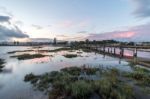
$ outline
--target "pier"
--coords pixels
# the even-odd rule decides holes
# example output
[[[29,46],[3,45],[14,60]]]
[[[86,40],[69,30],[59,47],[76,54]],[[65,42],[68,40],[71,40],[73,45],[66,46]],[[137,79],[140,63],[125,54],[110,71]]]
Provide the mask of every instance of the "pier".
[[[92,50],[101,54],[103,54],[114,57],[117,57],[121,59],[123,58],[128,60],[126,61],[129,61],[135,64],[143,65],[147,67],[150,67],[150,59],[138,57],[138,51],[140,51],[140,49],[150,49],[150,46],[132,46],[116,45],[92,45],[88,44],[90,45],[84,45],[81,47]],[[132,52],[132,55],[130,56],[125,55],[125,50],[129,50],[129,48]]]

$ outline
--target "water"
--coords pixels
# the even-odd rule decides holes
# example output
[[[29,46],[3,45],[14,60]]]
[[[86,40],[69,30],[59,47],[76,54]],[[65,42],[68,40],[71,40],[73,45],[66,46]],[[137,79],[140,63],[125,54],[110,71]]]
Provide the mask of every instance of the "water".
[[[6,63],[5,66],[4,71],[0,73],[0,99],[47,99],[47,95],[44,94],[44,93],[37,91],[35,91],[30,83],[26,83],[23,81],[25,75],[31,73],[31,72],[35,74],[43,74],[43,73],[52,71],[56,70],[60,70],[61,68],[73,66],[83,66],[85,63],[85,65],[94,66],[98,66],[100,65],[106,67],[114,67],[119,69],[122,70],[130,71],[131,69],[127,62],[125,60],[121,60],[107,56],[102,55],[93,53],[86,53],[84,52],[80,54],[79,55],[78,53],[79,57],[73,58],[66,58],[62,55],[64,55],[68,53],[77,53],[77,51],[74,52],[62,51],[55,53],[44,53],[42,54],[53,55],[53,57],[50,56],[42,58],[33,59],[27,60],[23,60],[19,61],[18,59],[14,58],[10,58],[11,54],[7,54],[7,52],[12,51],[21,50],[25,50],[34,49],[31,47],[0,47],[0,58],[1,58],[5,59]],[[56,49],[56,47],[43,47],[42,50],[44,49],[48,50],[52,49]],[[20,54],[22,53],[18,53],[16,54]]]

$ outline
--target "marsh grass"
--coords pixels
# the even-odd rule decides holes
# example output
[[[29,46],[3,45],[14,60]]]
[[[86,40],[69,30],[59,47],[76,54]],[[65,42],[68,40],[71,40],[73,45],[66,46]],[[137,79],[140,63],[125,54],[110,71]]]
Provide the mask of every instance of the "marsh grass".
[[[46,57],[48,55],[36,54],[24,54],[20,55],[16,55],[12,56],[9,57],[16,58],[19,60],[25,60],[30,59],[39,58]]]
[[[133,80],[135,84],[136,85],[140,87],[142,91],[150,94],[150,71],[147,69],[138,67],[134,67],[133,70],[133,72],[124,73],[124,76],[131,80]]]
[[[63,47],[65,48],[60,48],[52,50],[49,50],[49,52],[53,52],[66,51],[72,51],[73,49],[69,47]]]
[[[150,71],[148,69],[137,67],[135,67],[133,71],[134,72],[128,72],[127,74],[127,72],[123,75],[130,78],[131,78],[135,80],[143,83],[144,84],[145,83],[146,84],[147,83],[150,87],[149,83],[150,85]]]
[[[52,50],[37,50],[40,52],[53,52],[66,51],[70,51],[68,50],[72,51],[73,49],[69,47],[65,48],[60,48]],[[35,50],[18,50],[16,51],[11,51],[6,53],[10,54],[14,54],[20,52],[28,52],[37,51]],[[35,49],[41,48],[43,47],[32,47]]]
[[[14,54],[20,52],[30,52],[35,50],[24,50],[20,51],[18,50],[16,51],[6,52],[9,54]]]
[[[81,51],[76,52],[79,54],[80,54],[84,53]]]
[[[41,46],[34,46],[31,48],[35,49],[44,48]]]
[[[3,66],[4,68],[5,61],[2,59],[0,59],[0,71],[2,71]]]
[[[85,52],[89,53],[93,51],[92,50],[83,48],[82,51]]]
[[[42,91],[47,91],[47,92],[49,95],[49,99],[94,99],[91,97],[95,94],[99,96],[99,98],[104,99],[135,99],[135,95],[132,86],[125,81],[121,79],[124,75],[117,69],[114,68],[102,70],[99,68],[95,68],[77,67],[71,67],[67,68],[64,68],[59,71],[52,71],[52,72],[41,75],[38,75],[36,76],[32,74],[26,75],[25,80],[27,82],[29,82],[34,85],[34,87]],[[82,72],[84,72],[87,76],[87,77],[91,75],[97,75],[97,73],[98,71],[100,75],[96,77],[100,77],[99,78],[98,80],[91,80],[83,78],[84,79],[78,79]],[[140,71],[144,71],[149,72],[146,70],[136,68],[135,70]],[[129,76],[125,76],[126,77],[131,77]]]
[[[67,54],[62,56],[65,56],[63,57],[69,58],[73,58],[77,57],[77,54]]]

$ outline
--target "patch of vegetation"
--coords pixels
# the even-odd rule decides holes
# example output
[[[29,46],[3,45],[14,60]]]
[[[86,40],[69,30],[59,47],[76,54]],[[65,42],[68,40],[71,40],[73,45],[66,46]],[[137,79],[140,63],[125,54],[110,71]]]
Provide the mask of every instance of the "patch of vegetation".
[[[75,50],[70,50],[67,52],[75,52]]]
[[[20,55],[15,55],[10,57],[17,58],[19,60],[23,60],[30,59],[39,58],[47,56],[48,55],[36,54],[24,54]]]
[[[137,67],[135,67],[133,72],[129,72],[128,74],[127,72],[123,75],[126,77],[132,79],[130,80],[135,80],[136,81],[136,85],[137,85],[143,88],[144,89],[148,89],[147,92],[150,93],[150,71],[148,69]]]
[[[35,50],[24,50],[20,51],[18,50],[16,51],[6,52],[9,54],[14,54],[18,52],[30,52]]]
[[[72,48],[68,47],[64,48],[66,47],[62,48],[60,48],[52,50],[49,50],[49,52],[56,52],[63,51],[67,51],[74,50]]]
[[[31,48],[38,48],[36,49],[40,48],[44,48],[41,46],[34,46]]]
[[[68,85],[67,84],[65,88],[66,92],[68,92],[69,93],[70,91],[70,95],[68,95],[76,99],[88,99],[86,98],[90,97],[90,95],[94,92],[93,83],[94,82],[91,82],[83,80],[78,80],[78,81],[71,83]]]
[[[76,53],[81,54],[84,52],[79,51]]]
[[[72,48],[68,48],[70,47],[66,48],[62,48],[51,50],[39,50],[37,51],[46,52],[55,52],[68,50],[72,50]],[[10,54],[14,54],[18,52],[27,52],[36,51],[34,50],[21,50],[23,51],[18,50],[16,51],[11,51],[6,53]],[[43,48],[41,47],[35,47],[37,46],[33,47],[34,48]]]
[[[101,99],[134,99],[134,97],[133,88],[125,82],[120,79],[120,72],[116,69],[108,69],[104,70],[96,68],[76,67],[71,67],[67,68],[64,68],[59,71],[52,71],[52,72],[41,75],[33,75],[32,73],[28,75],[26,75],[25,80],[27,82],[31,82],[31,84],[33,84],[35,88],[39,89],[39,90],[47,92],[49,95],[49,99],[93,99],[94,95],[96,95]],[[99,79],[97,80],[90,80],[85,78],[81,79],[79,79],[79,76],[83,74],[81,73],[84,72],[84,75],[87,77],[91,77],[89,76],[94,75],[96,76],[98,72],[99,74]]]
[[[73,58],[77,57],[77,54],[67,54],[62,56],[65,56],[63,57],[69,58]]]
[[[87,74],[85,75],[92,75],[96,74],[96,72],[100,69],[96,68],[89,68],[84,66],[82,67],[72,67],[68,68],[68,67],[62,69],[59,71],[67,73],[73,76],[79,76],[82,72],[83,74],[83,72]]]
[[[93,51],[92,50],[83,48],[82,51],[85,52],[89,53]]]
[[[0,59],[0,71],[2,71],[3,66],[4,68],[4,63],[5,63],[3,59]]]

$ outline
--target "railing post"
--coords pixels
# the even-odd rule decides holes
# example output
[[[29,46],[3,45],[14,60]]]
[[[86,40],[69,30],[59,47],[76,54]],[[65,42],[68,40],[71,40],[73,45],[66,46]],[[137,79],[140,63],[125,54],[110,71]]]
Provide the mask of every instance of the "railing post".
[[[133,54],[134,64],[138,63],[137,62],[137,48],[134,48]]]
[[[124,57],[124,48],[120,47],[120,56],[121,58]]]
[[[111,55],[112,53],[112,46],[111,48]]]
[[[116,55],[116,50],[114,46],[114,55]]]
[[[108,49],[108,54],[110,50],[109,51],[109,46]]]
[[[105,54],[105,44],[103,47],[103,51]]]

